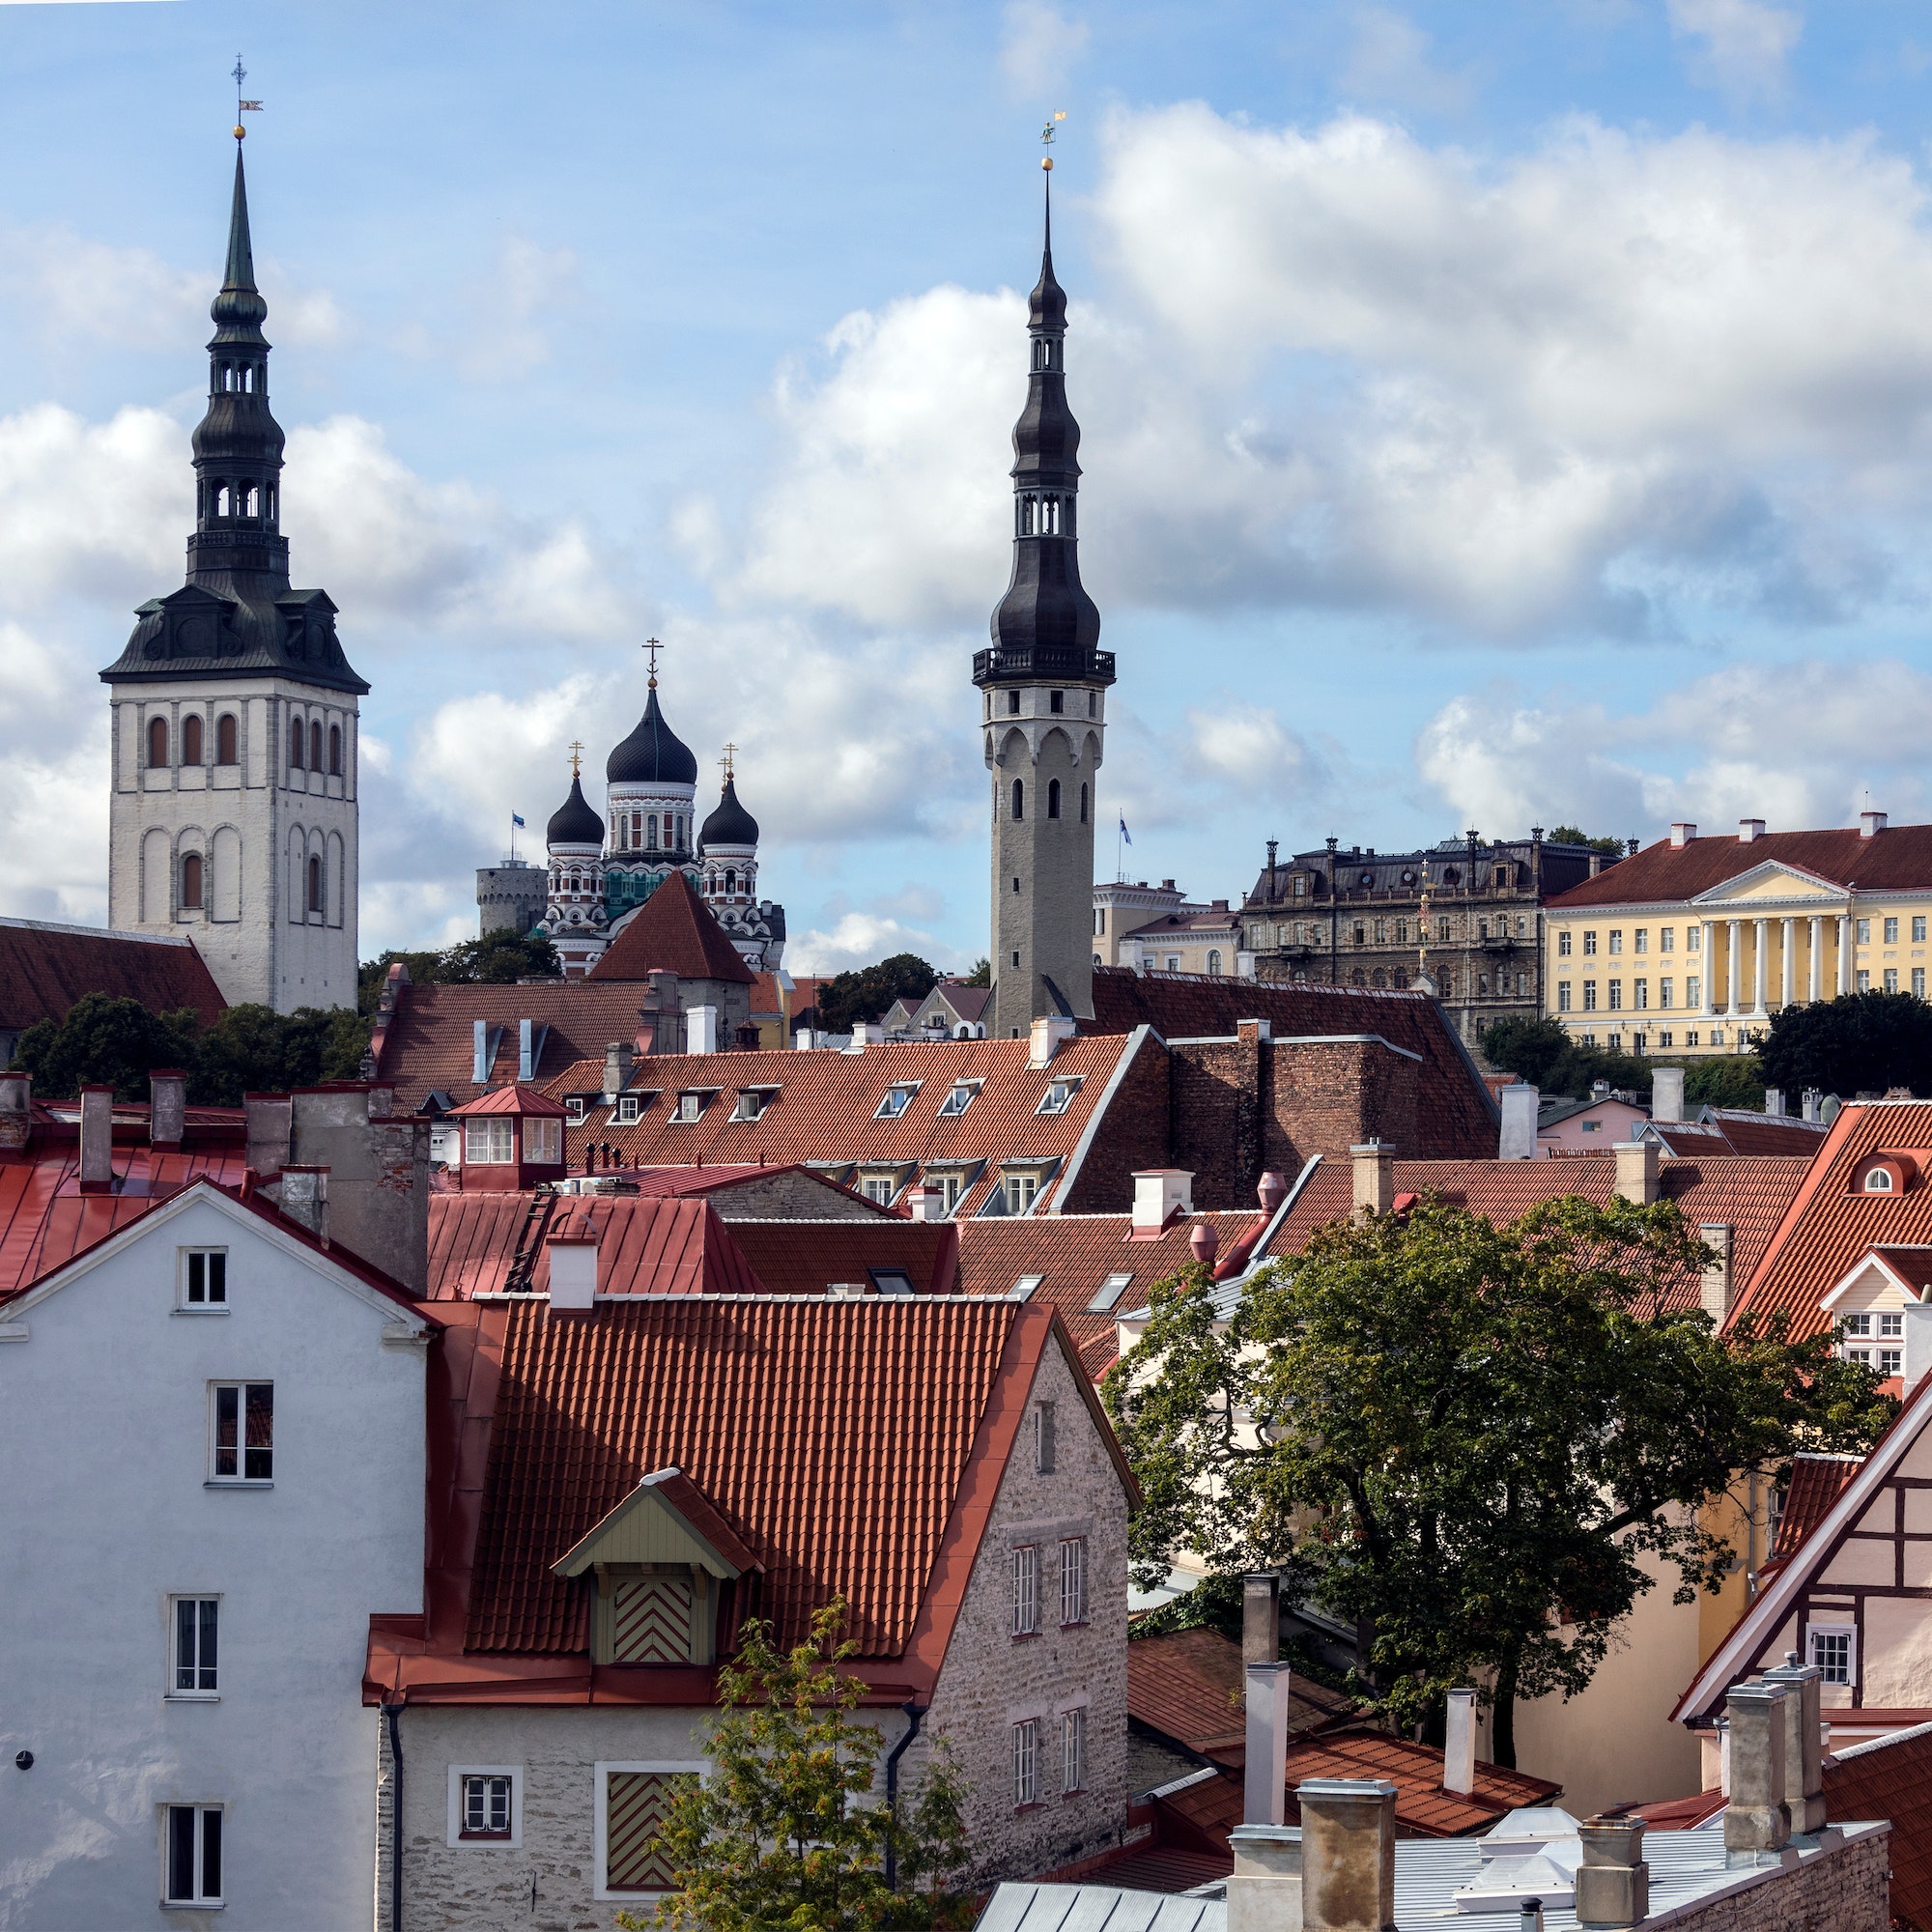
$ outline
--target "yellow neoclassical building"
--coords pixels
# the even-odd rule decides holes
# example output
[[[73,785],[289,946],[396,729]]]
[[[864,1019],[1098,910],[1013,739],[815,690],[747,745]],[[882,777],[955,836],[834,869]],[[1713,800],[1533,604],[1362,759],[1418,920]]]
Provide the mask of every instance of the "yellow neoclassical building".
[[[1889,827],[1884,812],[1867,811],[1857,828],[1768,834],[1761,819],[1743,820],[1736,835],[1698,837],[1694,824],[1673,824],[1667,837],[1548,902],[1545,917],[1547,1011],[1583,1039],[1634,1054],[1703,1055],[1746,1050],[1779,1009],[1870,988],[1927,995],[1928,918],[1932,918],[1932,825]]]

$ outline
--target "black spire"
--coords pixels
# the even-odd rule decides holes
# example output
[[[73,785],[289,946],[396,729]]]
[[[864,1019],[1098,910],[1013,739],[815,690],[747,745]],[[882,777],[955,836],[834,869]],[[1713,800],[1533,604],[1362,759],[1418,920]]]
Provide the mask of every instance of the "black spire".
[[[281,672],[309,683],[359,693],[369,688],[349,667],[334,635],[335,607],[325,591],[290,589],[287,540],[279,531],[279,487],[285,437],[270,411],[267,379],[270,345],[261,331],[268,307],[255,284],[243,161],[238,141],[224,279],[210,310],[216,331],[208,345],[211,361],[208,408],[192,438],[197,520],[188,544],[185,589],[139,606],[137,625],[123,657],[100,675],[109,681],[156,676],[229,676],[242,669]]]
[[[589,806],[582,793],[579,775],[574,768],[572,787],[565,803],[549,820],[546,830],[546,846],[553,847],[565,844],[588,845],[602,849],[605,834],[604,821],[598,812]]]
[[[631,733],[612,751],[607,761],[607,782],[611,783],[695,785],[697,773],[696,756],[670,729],[661,715],[655,672],[651,674],[645,712]]]
[[[1066,404],[1065,376],[1065,295],[1055,277],[1051,254],[1049,176],[1040,278],[1030,298],[1030,365],[1027,403],[1013,430],[1015,507],[1012,573],[1009,587],[991,619],[992,649],[976,653],[974,679],[979,686],[1051,677],[1110,685],[1114,681],[1113,655],[1097,650],[1101,615],[1080,582],[1077,554],[1078,424]]]

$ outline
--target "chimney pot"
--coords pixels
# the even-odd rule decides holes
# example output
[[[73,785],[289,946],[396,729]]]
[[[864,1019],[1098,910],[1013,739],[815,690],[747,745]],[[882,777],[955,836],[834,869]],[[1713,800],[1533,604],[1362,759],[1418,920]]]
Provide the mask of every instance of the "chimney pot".
[[[180,1147],[184,1136],[186,1076],[183,1070],[156,1068],[150,1071],[150,1143],[156,1147]]]
[[[1394,1198],[1395,1147],[1378,1141],[1372,1141],[1366,1144],[1353,1146],[1350,1150],[1353,1165],[1353,1219],[1359,1226],[1372,1215],[1385,1214],[1391,1209]]]
[[[82,1193],[112,1192],[112,1111],[115,1089],[109,1085],[88,1085],[81,1088],[79,1187]]]
[[[1289,1191],[1286,1177],[1278,1171],[1264,1172],[1258,1186],[1259,1201],[1264,1214],[1271,1217],[1286,1199]]]
[[[1501,1088],[1498,1096],[1501,1117],[1499,1158],[1508,1160],[1534,1159],[1539,1152],[1538,1130],[1540,1092],[1536,1086],[1518,1081]]]
[[[1211,1268],[1219,1242],[1218,1233],[1211,1223],[1201,1221],[1190,1232],[1189,1246],[1195,1260],[1201,1266]]]

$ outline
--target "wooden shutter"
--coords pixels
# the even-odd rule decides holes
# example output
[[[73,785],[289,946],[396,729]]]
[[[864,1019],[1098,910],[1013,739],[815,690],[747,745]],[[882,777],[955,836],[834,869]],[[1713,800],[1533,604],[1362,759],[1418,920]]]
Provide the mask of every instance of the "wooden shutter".
[[[616,1578],[612,1592],[612,1662],[628,1663],[686,1663],[692,1661],[691,1635],[693,1588],[689,1577],[647,1577]]]
[[[679,1787],[692,1781],[695,1774],[679,1773],[610,1773],[607,1778],[606,1890],[666,1890],[673,1885],[673,1873],[659,1838]]]

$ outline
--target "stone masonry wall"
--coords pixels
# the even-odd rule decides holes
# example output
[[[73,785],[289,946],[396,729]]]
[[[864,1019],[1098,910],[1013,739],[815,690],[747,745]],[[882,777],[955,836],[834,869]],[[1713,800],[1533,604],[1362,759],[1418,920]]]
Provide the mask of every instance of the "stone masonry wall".
[[[723,1220],[808,1220],[876,1221],[877,1211],[807,1173],[791,1169],[719,1190],[710,1200]]]
[[[1805,1862],[1797,1872],[1767,1871],[1763,1882],[1671,1917],[1672,1932],[1888,1932],[1891,1919],[1889,1900],[1889,1828]]]
[[[1143,1041],[1107,1108],[1068,1199],[1061,1205],[1061,1212],[1128,1212],[1133,1199],[1132,1174],[1138,1170],[1180,1164],[1170,1156],[1170,1051],[1151,1036]]]
[[[1377,1041],[1280,1041],[1271,1047],[1266,1139],[1267,1165],[1292,1174],[1314,1153],[1332,1159],[1346,1156],[1349,1148],[1377,1137],[1402,1151],[1414,1145],[1420,1069],[1415,1061]]]

